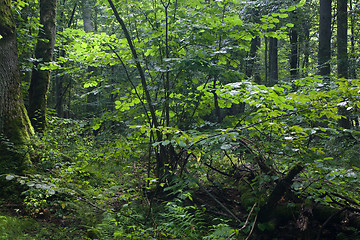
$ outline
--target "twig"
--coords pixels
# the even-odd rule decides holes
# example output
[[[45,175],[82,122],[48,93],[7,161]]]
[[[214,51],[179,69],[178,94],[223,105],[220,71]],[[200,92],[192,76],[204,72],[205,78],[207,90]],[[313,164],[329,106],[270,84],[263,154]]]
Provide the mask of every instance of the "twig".
[[[100,207],[93,203],[87,199],[82,197],[79,197],[76,199],[81,200],[87,203],[93,207],[103,212],[106,212],[107,210]],[[120,213],[122,215],[133,220],[138,223],[142,225],[143,227],[144,225],[144,224],[135,218],[131,216],[126,214]]]
[[[227,212],[238,222],[241,222],[241,220],[232,212],[224,205],[213,195],[204,187],[197,181],[197,185],[204,191],[216,202]]]
[[[258,215],[256,215],[251,229],[249,234],[245,240],[248,240],[251,236],[254,230]]]
[[[235,128],[227,132],[239,132],[264,123],[269,121],[278,119],[286,117],[300,113],[306,111],[320,109],[326,109],[335,108],[339,106],[330,106],[328,107],[314,107],[303,109],[286,114],[281,115],[279,116],[275,116],[267,119],[261,120],[263,121],[259,120],[258,122],[245,126],[239,128]],[[196,145],[197,144],[207,139],[219,136],[223,134],[223,132],[219,133],[218,133],[199,140],[190,145],[189,148],[190,149]]]
[[[150,112],[152,123],[156,129],[159,125],[157,119],[150,94],[147,85],[146,79],[136,51],[136,49],[133,44],[130,34],[123,20],[120,16],[112,1],[113,0],[108,0],[110,6],[114,13],[115,17],[121,26],[124,34],[126,38],[133,57],[137,69],[140,76],[141,83],[145,94],[147,105],[148,103],[148,108]],[[160,132],[157,131],[158,140],[161,141],[161,137]]]
[[[243,230],[247,225],[251,215],[254,209],[257,204],[258,203],[254,203],[254,204],[248,215],[248,216],[243,226],[243,227],[240,228],[239,231]]]
[[[296,182],[311,181],[311,182],[314,181],[319,181],[323,180],[323,182],[330,182],[327,180],[325,180],[317,178],[296,178],[291,181]]]
[[[107,210],[102,208],[91,202],[87,199],[82,197],[78,197],[78,200],[81,200],[87,203],[97,209],[103,212],[106,212]]]
[[[347,209],[346,205],[345,207],[344,207],[331,215],[320,227],[317,237],[317,239],[315,240],[320,240],[321,234],[323,229],[330,220],[335,216],[339,214]]]
[[[112,46],[109,44],[107,44],[107,45],[116,56],[121,63],[124,69],[125,73],[127,77],[127,79],[132,86],[140,102],[147,117],[150,124],[151,124],[150,116],[149,115],[146,107],[145,104],[137,90],[135,85],[132,81],[130,77],[129,73],[122,59]]]
[[[335,196],[345,200],[349,203],[359,206],[360,206],[360,204],[355,201],[354,200],[349,198],[349,197],[344,196],[337,193],[329,193]]]
[[[334,203],[342,207],[346,207],[348,209],[346,210],[351,210],[351,211],[360,213],[360,209],[358,208],[352,207],[348,205],[344,204],[341,203],[335,200],[330,194],[332,194],[341,198],[342,198],[342,196],[334,193],[326,193],[327,197],[328,195],[329,197],[333,202]],[[355,203],[353,204],[360,205],[356,203]],[[351,200],[350,198],[349,200]],[[347,204],[349,204],[348,202]]]
[[[221,171],[222,170],[219,170],[216,168],[205,162],[204,163],[205,167],[206,166],[212,170],[217,172],[222,175],[229,177],[233,177],[231,175]]]
[[[201,189],[207,194],[217,203],[228,213],[238,222],[241,222],[241,220],[231,211],[223,204],[213,195],[203,186],[202,185],[197,179],[195,179],[196,183],[199,187]],[[185,167],[184,170],[187,173],[189,173]]]

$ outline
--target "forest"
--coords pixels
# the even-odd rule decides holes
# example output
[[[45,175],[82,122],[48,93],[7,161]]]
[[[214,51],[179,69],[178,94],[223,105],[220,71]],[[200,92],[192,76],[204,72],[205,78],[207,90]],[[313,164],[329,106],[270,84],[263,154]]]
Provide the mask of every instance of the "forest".
[[[354,0],[67,0],[0,0],[0,239],[55,239],[114,239],[293,240],[360,240],[360,0]]]

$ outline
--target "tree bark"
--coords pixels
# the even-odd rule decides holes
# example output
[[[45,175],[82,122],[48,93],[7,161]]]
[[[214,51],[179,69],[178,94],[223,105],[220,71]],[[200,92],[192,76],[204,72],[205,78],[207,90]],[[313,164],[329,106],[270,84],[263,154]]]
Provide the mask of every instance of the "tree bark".
[[[290,57],[290,74],[292,79],[297,79],[298,77],[298,34],[297,30],[293,28],[293,29],[290,30],[290,36],[289,34],[290,40],[290,46],[291,50]]]
[[[309,24],[305,23],[303,26],[304,32],[302,41],[304,42],[303,49],[303,56],[304,54],[302,65],[302,77],[303,77],[307,76],[309,71],[308,69],[309,65],[310,49],[310,43],[309,45],[310,39],[310,28]]]
[[[257,73],[258,68],[257,57],[257,53],[260,48],[261,44],[261,40],[260,37],[255,35],[250,44],[250,49],[246,63],[246,74],[248,78],[253,77],[254,82],[258,84],[261,84],[261,76],[260,78],[258,71]],[[260,23],[260,16],[259,9],[255,8],[251,8],[249,12],[251,21],[255,23]]]
[[[276,84],[278,80],[278,40],[275,38],[269,38],[269,79],[268,86],[272,86]]]
[[[356,57],[357,55],[355,51],[355,33],[356,25],[355,14],[353,11],[353,2],[354,1],[350,0],[350,14],[351,12],[350,19],[350,43],[351,41],[350,50],[350,56],[349,73],[350,78],[355,79],[356,77]]]
[[[246,75],[249,77],[253,77],[256,83],[259,84],[261,80],[259,79],[260,77],[256,72],[256,60],[257,52],[260,47],[261,42],[260,41],[260,37],[257,36],[251,40],[251,43],[250,50],[247,62],[246,71]]]
[[[347,0],[337,0],[337,74],[339,78],[348,78],[348,55],[347,51],[348,43],[347,45],[348,37],[348,33],[347,35],[348,27],[347,2]],[[347,129],[351,129],[351,122],[349,118],[349,113],[345,107],[339,107],[339,114],[343,116],[338,122],[340,127]]]
[[[320,8],[319,12],[320,16],[319,27],[319,42],[318,63],[319,67],[318,65],[319,74],[323,76],[329,76],[330,74],[331,44],[331,0],[320,0]]]
[[[269,49],[269,39],[270,38],[266,37],[264,39],[265,47],[264,58],[265,62],[264,60],[265,75],[264,84],[267,84],[269,80],[269,73],[268,75],[269,71],[268,61]]]
[[[21,94],[20,81],[20,72],[18,64],[17,45],[14,19],[11,12],[11,0],[0,0],[0,82],[0,169],[0,175],[6,173],[20,173],[27,167],[27,163],[30,163],[29,150],[27,143],[30,137],[34,132],[27,114]]]
[[[84,28],[85,32],[93,32],[94,30],[94,26],[92,18],[92,7],[90,2],[88,1],[90,0],[84,0],[83,3],[83,20]]]
[[[347,49],[348,33],[347,35],[348,27],[347,2],[347,0],[337,0],[337,62],[338,66],[337,71],[338,77],[348,78],[348,54]]]
[[[47,97],[50,80],[51,70],[41,70],[42,66],[52,61],[53,57],[56,29],[56,0],[40,0],[40,23],[44,26],[40,29],[35,52],[35,56],[38,61],[35,65],[32,73],[32,77],[29,90],[29,115],[32,123],[36,131],[43,132],[46,126],[46,119]]]
[[[214,103],[216,119],[217,123],[221,123],[222,121],[222,117],[221,110],[219,104],[218,96],[216,92],[216,85],[217,77],[214,77],[213,84],[213,86],[214,90],[212,91],[214,98]]]

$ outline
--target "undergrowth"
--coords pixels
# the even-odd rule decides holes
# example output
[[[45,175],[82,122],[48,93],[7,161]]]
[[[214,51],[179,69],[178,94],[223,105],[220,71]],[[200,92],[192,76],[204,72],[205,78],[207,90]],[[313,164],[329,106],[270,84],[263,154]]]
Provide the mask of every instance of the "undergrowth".
[[[311,86],[304,87],[303,94],[283,93],[288,86],[269,88],[253,85],[230,86],[223,91],[243,91],[247,93],[256,91],[260,95],[248,95],[246,99],[250,112],[233,118],[235,122],[228,119],[227,125],[202,131],[201,127],[190,130],[182,130],[175,127],[164,127],[155,129],[145,125],[131,125],[117,129],[104,127],[101,132],[97,132],[99,121],[106,126],[112,125],[106,117],[92,123],[52,117],[49,121],[50,125],[45,133],[35,135],[30,143],[33,147],[33,168],[22,175],[6,174],[6,181],[22,186],[23,190],[15,208],[5,201],[2,207],[3,213],[0,219],[0,239],[242,239],[269,236],[284,236],[293,231],[295,237],[301,237],[305,231],[332,239],[345,239],[349,236],[358,237],[357,223],[360,203],[359,194],[359,131],[356,127],[350,130],[336,128],[337,111],[322,107],[322,100],[311,90]],[[172,160],[165,164],[163,179],[156,178],[159,149],[173,150]],[[152,137],[155,132],[167,137],[156,143]],[[326,128],[315,122],[320,116],[325,119]],[[312,212],[328,211],[318,218]],[[332,225],[332,218],[336,219],[338,225]],[[307,107],[309,101],[314,103],[313,107]],[[287,220],[279,220],[276,214]],[[327,101],[330,97],[325,94]]]

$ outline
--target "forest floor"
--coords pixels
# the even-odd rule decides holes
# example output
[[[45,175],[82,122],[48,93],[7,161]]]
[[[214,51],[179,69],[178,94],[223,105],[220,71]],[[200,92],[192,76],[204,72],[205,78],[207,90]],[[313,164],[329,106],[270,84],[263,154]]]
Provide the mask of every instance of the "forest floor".
[[[295,208],[289,208],[285,199],[277,208],[278,216],[274,215],[273,222],[276,226],[272,229],[267,229],[260,231],[256,228],[253,228],[254,220],[249,218],[249,211],[243,207],[241,198],[242,192],[235,188],[220,188],[212,187],[205,190],[193,189],[191,204],[195,204],[199,208],[207,209],[204,212],[204,220],[217,218],[228,219],[229,225],[235,228],[242,229],[247,228],[251,229],[248,236],[244,235],[235,235],[220,239],[250,239],[264,240],[268,239],[287,240],[311,240],[360,239],[359,229],[354,228],[348,221],[356,221],[358,225],[360,222],[360,214],[356,214],[345,209],[326,209],[321,205],[315,206],[309,211],[307,216],[303,215],[304,211],[297,212]],[[45,210],[35,214],[29,215],[22,203],[18,203],[2,202],[0,209],[0,239],[101,239],[97,235],[92,233],[88,227],[84,225],[84,221],[81,216],[65,217],[56,217],[49,211]],[[168,202],[175,200],[166,195],[155,199],[155,204],[164,205]],[[116,211],[120,211],[123,203],[117,202],[112,202],[107,208]],[[174,238],[165,236],[158,239],[172,239]],[[113,239],[133,239],[125,237]],[[233,218],[241,219],[241,223]]]

